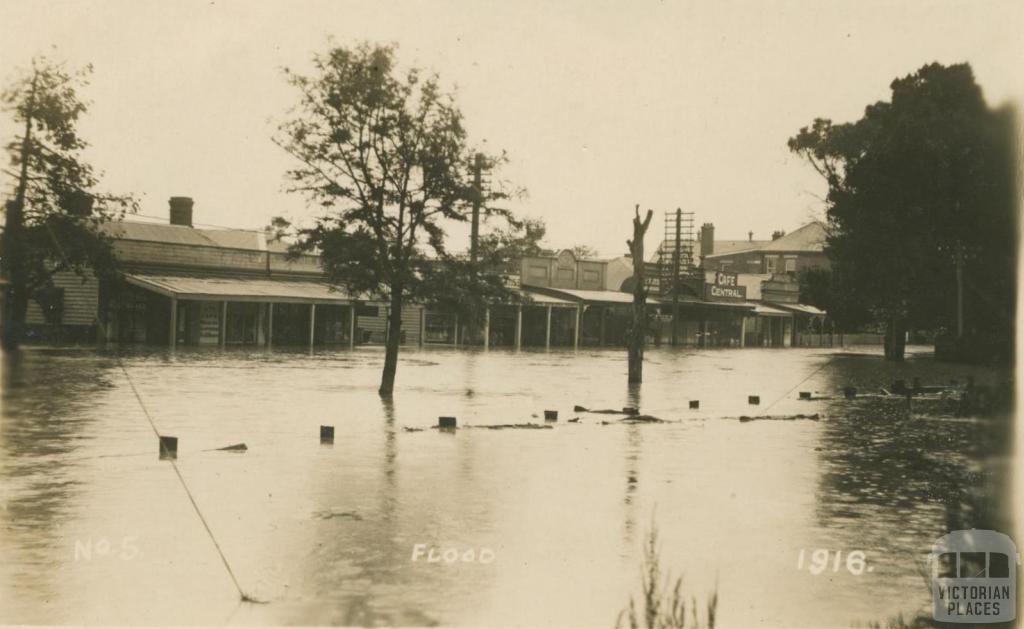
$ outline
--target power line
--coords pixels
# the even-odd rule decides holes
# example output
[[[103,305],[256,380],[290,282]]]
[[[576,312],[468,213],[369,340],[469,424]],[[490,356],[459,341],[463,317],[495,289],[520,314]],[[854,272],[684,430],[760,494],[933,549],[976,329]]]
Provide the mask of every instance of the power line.
[[[247,594],[243,591],[237,578],[206,519],[203,515],[194,497],[174,460],[170,459],[171,465],[198,517],[201,521],[239,594],[241,601],[245,602],[262,603],[267,602],[258,600]],[[133,393],[153,431],[159,440],[160,434],[149,412],[127,370],[119,357],[118,364],[125,376]]]

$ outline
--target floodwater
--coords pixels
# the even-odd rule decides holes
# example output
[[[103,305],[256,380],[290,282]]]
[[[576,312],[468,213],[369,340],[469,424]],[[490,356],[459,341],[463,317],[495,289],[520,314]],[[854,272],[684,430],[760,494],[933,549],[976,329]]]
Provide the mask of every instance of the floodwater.
[[[1007,376],[989,369],[936,363],[922,353],[897,366],[883,363],[876,348],[849,352],[824,349],[648,350],[643,387],[627,387],[625,351],[528,352],[403,349],[393,404],[382,403],[375,392],[384,355],[380,348],[309,352],[28,349],[4,362],[0,435],[0,623],[383,625],[613,626],[620,611],[639,593],[643,544],[653,525],[658,528],[661,568],[683,577],[683,591],[702,603],[717,584],[719,626],[849,626],[927,610],[930,599],[921,564],[933,541],[954,527],[1006,524],[997,487],[1005,458],[994,420],[955,417],[938,406],[875,398],[799,401],[801,389],[831,396],[848,384],[870,393],[900,377],[933,385],[972,375],[982,384]],[[179,437],[178,469],[243,590],[263,603],[243,602],[170,462],[161,460],[147,411],[160,434]],[[572,412],[576,404],[592,408],[635,406],[670,423],[623,424],[620,416]],[[490,430],[471,426],[539,422],[548,408],[560,412],[551,429]],[[822,420],[738,422],[739,415],[821,413]],[[442,414],[459,418],[455,433],[430,429]],[[333,446],[319,443],[321,424],[336,426]],[[865,566],[846,560],[853,551],[864,552]],[[245,442],[245,453],[215,449]],[[760,395],[760,407],[748,406],[747,395]]]

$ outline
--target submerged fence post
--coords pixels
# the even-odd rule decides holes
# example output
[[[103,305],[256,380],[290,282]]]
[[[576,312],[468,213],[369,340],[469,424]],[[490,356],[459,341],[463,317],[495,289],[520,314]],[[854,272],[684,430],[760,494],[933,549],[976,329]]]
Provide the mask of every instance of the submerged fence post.
[[[159,436],[159,459],[177,459],[178,440],[177,437],[169,436]]]
[[[320,443],[334,443],[334,426],[320,425]]]
[[[455,429],[457,426],[457,421],[455,417],[442,416],[438,418],[438,427],[442,429]]]

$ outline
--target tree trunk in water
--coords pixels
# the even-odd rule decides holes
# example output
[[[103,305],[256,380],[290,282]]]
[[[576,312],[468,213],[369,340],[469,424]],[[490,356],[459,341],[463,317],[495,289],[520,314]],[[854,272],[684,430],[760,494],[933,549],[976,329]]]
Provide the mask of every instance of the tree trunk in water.
[[[639,205],[635,209],[635,217],[633,221],[633,239],[627,241],[633,262],[634,272],[634,296],[632,308],[632,329],[630,334],[628,350],[628,383],[642,383],[643,358],[647,327],[646,308],[646,289],[644,273],[644,236],[652,218],[653,212],[649,209],[645,219],[641,222],[639,214]]]
[[[392,289],[387,327],[386,351],[384,365],[379,393],[382,397],[390,397],[393,393],[401,335],[402,316],[403,289],[402,285],[393,285]]]
[[[5,350],[12,351],[18,348],[23,337],[29,297],[24,263],[23,238],[23,215],[22,206],[16,199],[7,203],[5,220],[6,228],[3,235],[4,243],[6,274],[9,282],[4,302],[2,345]]]
[[[23,337],[29,296],[27,262],[24,247],[24,219],[29,169],[30,146],[34,119],[34,112],[38,74],[35,74],[32,81],[20,150],[20,173],[14,199],[8,202],[5,207],[5,227],[3,233],[3,271],[9,282],[8,290],[4,304],[2,338],[0,342],[5,350],[17,350]]]
[[[632,308],[632,331],[628,351],[628,383],[642,383],[644,345],[646,329],[646,305],[644,301],[638,303],[635,299]]]
[[[886,360],[895,361],[903,361],[905,353],[905,338],[906,326],[905,321],[897,317],[891,317],[887,322],[884,343],[884,351]]]

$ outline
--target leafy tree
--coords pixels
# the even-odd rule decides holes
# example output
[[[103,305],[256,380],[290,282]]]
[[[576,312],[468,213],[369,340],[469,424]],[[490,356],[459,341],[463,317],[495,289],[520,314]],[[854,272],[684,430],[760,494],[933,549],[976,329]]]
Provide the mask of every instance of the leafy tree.
[[[312,228],[299,230],[300,248],[320,250],[323,268],[330,279],[356,293],[378,295],[389,301],[388,327],[385,361],[379,392],[384,397],[393,393],[401,333],[401,309],[407,298],[430,299],[431,292],[451,287],[435,281],[431,265],[443,264],[448,271],[462,266],[445,248],[445,221],[469,221],[474,202],[481,204],[483,215],[512,216],[491,203],[508,195],[500,189],[483,191],[474,186],[472,171],[479,158],[468,148],[462,116],[451,95],[442,92],[437,75],[426,75],[416,68],[403,73],[396,69],[394,47],[362,45],[352,48],[337,47],[314,57],[314,73],[309,77],[286,70],[289,82],[299,91],[300,99],[289,120],[281,125],[276,142],[299,163],[287,174],[295,190],[324,211]],[[469,276],[480,282],[485,270],[477,269]],[[499,158],[484,158],[491,169],[503,160]]]
[[[827,312],[829,317],[840,331],[849,332],[856,331],[873,322],[871,312],[860,302],[850,299],[837,280],[835,275],[831,270],[822,268],[809,268],[799,272],[798,279],[800,290],[800,303],[813,305]]]
[[[13,181],[13,194],[5,203],[5,222],[0,242],[0,257],[3,274],[8,283],[5,303],[3,344],[6,349],[15,349],[22,340],[29,301],[36,298],[52,314],[53,276],[62,271],[73,271],[85,279],[90,272],[102,277],[113,273],[115,262],[109,240],[100,229],[101,223],[138,208],[134,198],[96,192],[98,178],[91,166],[82,160],[81,152],[88,144],[77,134],[77,122],[88,108],[76,92],[86,85],[91,66],[74,72],[43,58],[33,60],[31,69],[15,79],[2,94],[0,100],[22,130],[21,135],[6,145],[13,169],[4,171]]]
[[[479,248],[481,258],[487,264],[496,265],[508,272],[518,272],[519,261],[524,258],[551,255],[553,251],[542,246],[542,242],[546,234],[546,226],[542,219],[524,219],[504,229],[496,229],[480,237]]]
[[[581,244],[576,244],[571,249],[574,255],[578,259],[592,259],[598,257],[598,251],[589,245]]]
[[[908,325],[917,328],[953,327],[956,323],[957,268],[962,269],[964,290],[972,294],[966,317],[972,330],[994,330],[995,346],[1010,347],[1015,289],[1013,263],[1015,213],[1011,115],[989,109],[967,63],[945,67],[935,62],[891,83],[892,101],[869,105],[860,121],[842,124],[819,118],[788,141],[790,149],[806,159],[828,183],[827,210],[830,231],[826,249],[832,263],[835,284],[847,304],[867,307],[875,320],[886,325],[886,358],[902,360],[904,333]]]

